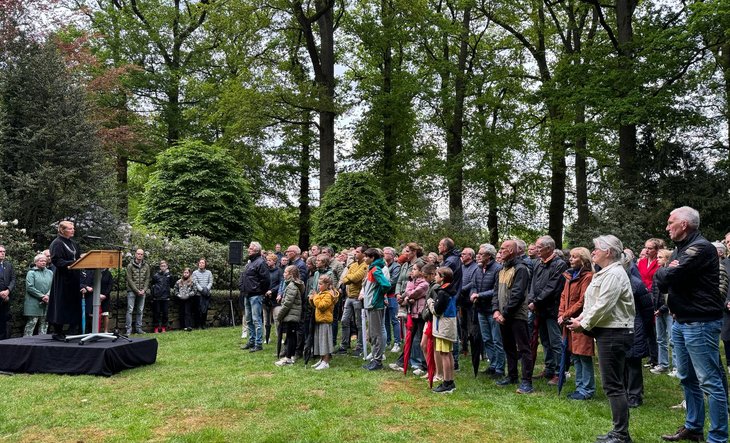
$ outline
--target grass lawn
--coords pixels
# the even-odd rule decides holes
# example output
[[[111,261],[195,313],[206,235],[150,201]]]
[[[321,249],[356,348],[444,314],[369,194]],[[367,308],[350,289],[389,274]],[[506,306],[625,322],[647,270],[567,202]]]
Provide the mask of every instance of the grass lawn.
[[[370,373],[360,368],[362,360],[348,356],[334,356],[331,369],[320,372],[304,367],[302,361],[289,368],[274,367],[275,344],[265,345],[265,351],[251,354],[240,350],[240,328],[219,328],[202,331],[155,334],[159,342],[158,361],[153,365],[125,371],[110,378],[85,376],[31,375],[0,376],[0,441],[17,442],[240,442],[332,441],[445,442],[589,442],[612,427],[607,400],[601,389],[593,400],[581,402],[568,400],[542,379],[535,382],[536,393],[525,397],[514,393],[515,387],[501,388],[481,373],[475,380],[469,358],[462,358],[462,370],[456,377],[457,391],[449,396],[432,394],[424,380],[387,369]],[[636,442],[653,442],[683,424],[684,411],[668,408],[682,400],[678,380],[664,375],[654,375],[645,370],[645,405],[631,411],[631,434]],[[563,389],[563,395],[574,390],[572,377]],[[388,353],[386,363],[393,362],[397,355]]]

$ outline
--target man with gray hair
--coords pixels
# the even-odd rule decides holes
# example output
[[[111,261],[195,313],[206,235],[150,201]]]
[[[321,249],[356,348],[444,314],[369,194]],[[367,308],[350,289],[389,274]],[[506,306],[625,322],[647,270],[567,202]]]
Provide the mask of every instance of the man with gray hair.
[[[491,314],[492,301],[496,279],[502,266],[495,261],[497,251],[493,245],[487,243],[480,246],[476,258],[478,265],[472,276],[470,300],[473,305],[483,342],[483,350],[478,350],[485,354],[491,363],[486,373],[492,377],[504,378],[505,357],[499,324],[494,319]],[[472,352],[478,352],[474,348]]]
[[[699,233],[700,220],[699,212],[687,206],[674,209],[669,216],[666,229],[676,248],[669,259],[668,266],[659,268],[654,276],[661,292],[668,291],[667,305],[676,318],[671,329],[679,378],[684,391],[686,403],[686,416],[684,424],[673,434],[661,436],[666,441],[678,441],[683,440],[700,441],[704,438],[703,430],[705,419],[704,396],[708,397],[710,425],[707,437],[707,442],[728,442],[727,392],[723,384],[724,373],[720,362],[719,338],[722,325],[724,298],[719,289],[719,269],[716,248]]]
[[[262,307],[263,296],[268,291],[270,284],[269,268],[261,253],[261,245],[257,242],[251,242],[248,248],[248,261],[240,275],[239,286],[241,294],[244,299],[245,311],[245,316],[248,329],[248,343],[241,348],[250,352],[261,351],[263,338],[262,326],[263,322]]]
[[[557,322],[560,298],[565,282],[563,274],[567,268],[566,263],[555,254],[555,241],[548,235],[537,238],[536,245],[538,259],[534,266],[530,291],[528,308],[536,314],[540,341],[543,346],[545,357],[545,369],[539,376],[547,379],[549,385],[557,385],[558,380],[559,362],[561,351],[561,330]],[[536,342],[532,349],[533,360],[536,353]]]

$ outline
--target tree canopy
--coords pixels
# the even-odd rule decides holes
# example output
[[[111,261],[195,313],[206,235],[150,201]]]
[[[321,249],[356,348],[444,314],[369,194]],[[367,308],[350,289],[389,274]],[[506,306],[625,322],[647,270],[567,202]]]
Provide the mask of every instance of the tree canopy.
[[[230,155],[220,148],[207,145],[199,141],[185,141],[159,154],[155,165],[156,170],[150,177],[145,189],[143,207],[139,213],[142,222],[162,232],[179,237],[201,236],[213,241],[226,242],[230,240],[250,241],[252,236],[252,200],[248,184]]]

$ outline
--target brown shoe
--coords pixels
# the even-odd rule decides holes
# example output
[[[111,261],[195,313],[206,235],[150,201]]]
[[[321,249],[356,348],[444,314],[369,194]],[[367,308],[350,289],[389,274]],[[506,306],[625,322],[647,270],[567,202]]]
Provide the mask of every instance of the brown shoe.
[[[553,386],[557,386],[559,381],[559,377],[556,375],[555,374],[547,383],[547,384]]]
[[[684,440],[700,442],[704,440],[703,432],[690,430],[682,426],[681,426],[674,435],[662,435],[661,438],[666,441],[680,441]]]

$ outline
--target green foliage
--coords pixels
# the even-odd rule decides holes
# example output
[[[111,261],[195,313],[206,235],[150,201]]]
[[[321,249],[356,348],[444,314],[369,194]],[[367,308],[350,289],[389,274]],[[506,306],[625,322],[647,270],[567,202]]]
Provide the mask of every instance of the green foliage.
[[[457,248],[462,249],[465,247],[470,247],[476,250],[480,244],[488,242],[489,236],[486,230],[478,226],[464,222],[465,223],[454,224],[448,219],[441,220],[434,217],[424,224],[412,224],[403,226],[398,233],[397,246],[403,246],[407,243],[415,240],[423,247],[425,251],[437,251],[439,241],[446,237],[453,239]]]
[[[52,223],[64,218],[93,218],[93,214],[116,206],[110,162],[102,154],[96,134],[96,128],[89,119],[90,113],[84,90],[66,68],[57,48],[50,40],[40,45],[21,38],[11,49],[7,55],[0,78],[0,116],[2,120],[0,124],[0,186],[7,197],[7,204],[3,208],[3,217],[17,220],[37,242],[48,241],[55,235]]]
[[[392,225],[394,216],[393,210],[384,193],[380,188],[374,175],[363,172],[341,173],[325,194],[321,204],[314,216],[315,220],[313,232],[315,241],[319,244],[330,245],[337,249],[364,243],[373,246],[387,246],[393,240],[393,229]]]
[[[125,256],[125,264],[132,260],[134,251],[138,248],[142,248],[145,252],[146,259],[155,273],[158,268],[160,260],[166,260],[172,273],[177,277],[181,276],[183,270],[187,267],[193,270],[197,269],[197,263],[201,257],[205,257],[207,262],[206,268],[212,272],[214,277],[214,289],[229,289],[230,269],[227,261],[228,257],[228,244],[209,241],[199,236],[191,236],[187,238],[170,238],[159,234],[137,230],[133,230],[128,243],[129,249]],[[238,266],[234,270],[234,289],[236,288],[240,270]]]
[[[235,240],[249,241],[253,235],[252,203],[248,185],[233,159],[222,149],[196,141],[185,141],[175,147],[169,149],[158,155],[155,171],[146,185],[143,207],[140,211],[140,220],[157,230],[172,236],[186,237],[196,235],[220,242]]]
[[[25,228],[21,228],[18,220],[8,221],[0,220],[0,244],[6,247],[6,258],[14,265],[16,276],[16,287],[11,295],[10,308],[11,318],[16,319],[23,319],[22,315],[25,292],[25,283],[26,271],[33,262],[33,258],[39,252],[36,247],[41,250],[46,248],[34,244],[33,240],[29,237]]]
[[[289,245],[298,243],[298,215],[296,210],[288,208],[255,207],[254,212],[254,216],[256,229],[254,233],[253,237],[263,245],[264,249],[273,250],[276,243],[280,243],[284,249]]]

